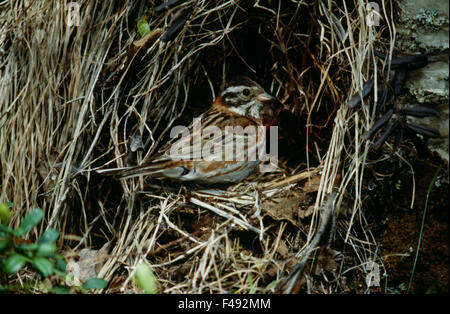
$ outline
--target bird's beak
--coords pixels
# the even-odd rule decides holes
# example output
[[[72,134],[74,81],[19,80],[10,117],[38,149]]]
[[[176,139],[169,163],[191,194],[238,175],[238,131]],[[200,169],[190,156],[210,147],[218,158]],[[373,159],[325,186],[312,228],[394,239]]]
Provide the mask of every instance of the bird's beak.
[[[272,102],[276,100],[276,98],[265,92],[260,94],[255,98],[259,101],[263,103],[270,102]]]
[[[278,104],[278,100],[276,98],[265,92],[260,94],[256,97],[257,100],[263,104],[263,105],[260,111],[260,116],[262,121],[265,126],[273,125],[276,119],[276,112],[278,112],[277,108]]]

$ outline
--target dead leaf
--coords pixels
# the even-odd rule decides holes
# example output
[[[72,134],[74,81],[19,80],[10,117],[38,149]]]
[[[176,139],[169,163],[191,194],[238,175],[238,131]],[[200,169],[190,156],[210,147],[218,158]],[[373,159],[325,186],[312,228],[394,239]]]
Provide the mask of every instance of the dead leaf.
[[[79,257],[78,261],[73,260],[75,259],[70,259],[67,265],[67,271],[66,283],[70,286],[78,286],[80,285],[89,279],[93,278],[97,278],[100,271],[103,265],[107,258],[107,254],[109,247],[109,243],[107,243],[99,250],[93,250],[88,248],[82,249],[79,253]]]
[[[155,28],[151,33],[144,37],[139,40],[133,42],[133,43],[130,47],[127,53],[128,57],[127,59],[127,63],[131,61],[139,51],[144,51],[152,44],[162,35],[163,31],[161,28]]]
[[[317,174],[313,176],[308,180],[307,180],[303,183],[302,190],[306,193],[310,193],[317,192],[319,188],[321,179],[322,176],[319,174]]]
[[[316,257],[316,263],[314,263],[314,273],[315,275],[319,275],[323,271],[328,271],[334,273],[335,273],[339,266],[338,262],[336,260],[336,252],[333,250],[325,248],[321,248],[323,249],[320,249],[318,254]]]
[[[280,239],[276,250],[283,258],[287,258],[289,255],[289,250],[287,246],[284,241]]]
[[[294,187],[283,191],[269,198],[262,201],[263,212],[278,221],[283,220],[287,220],[297,227],[303,226],[300,220],[308,216],[312,213],[310,206],[312,202],[312,196],[304,192],[302,188],[296,186]]]

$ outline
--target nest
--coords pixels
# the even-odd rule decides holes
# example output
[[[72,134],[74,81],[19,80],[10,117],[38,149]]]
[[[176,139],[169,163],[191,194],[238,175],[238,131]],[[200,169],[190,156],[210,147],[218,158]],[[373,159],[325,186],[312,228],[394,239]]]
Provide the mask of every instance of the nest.
[[[372,260],[382,267],[373,235],[365,227],[366,221],[362,207],[361,188],[370,142],[361,140],[361,135],[373,125],[376,111],[363,100],[360,108],[352,109],[345,104],[378,71],[388,71],[373,55],[374,46],[391,53],[395,36],[390,4],[381,7],[382,27],[368,26],[366,3],[361,1],[216,1],[193,0],[155,8],[161,1],[80,1],[80,26],[68,26],[65,8],[53,1],[21,1],[0,12],[0,86],[1,196],[16,205],[12,224],[18,225],[24,214],[36,206],[45,210],[46,222],[35,236],[49,226],[61,231],[61,249],[75,253],[74,262],[80,263],[79,250],[88,248],[97,254],[96,275],[111,282],[106,293],[139,289],[131,280],[137,264],[144,260],[153,268],[160,293],[252,293],[285,292],[340,293],[355,290],[346,283],[355,277],[362,281]],[[138,163],[147,158],[168,138],[171,127],[189,122],[209,107],[223,83],[236,74],[251,76],[282,102],[284,109],[280,117],[280,157],[278,170],[270,173],[255,173],[240,184],[218,188],[194,187],[144,179],[118,181],[95,174],[96,168],[125,167],[130,155]],[[141,137],[144,151],[135,151],[128,143],[137,135]],[[140,36],[137,27],[138,21],[145,18],[151,32]]]

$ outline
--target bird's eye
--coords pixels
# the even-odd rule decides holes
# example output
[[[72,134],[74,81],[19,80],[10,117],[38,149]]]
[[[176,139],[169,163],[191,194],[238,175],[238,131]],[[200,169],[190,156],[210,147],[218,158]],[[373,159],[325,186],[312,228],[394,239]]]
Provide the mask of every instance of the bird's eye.
[[[246,87],[243,91],[243,95],[245,96],[249,96],[250,94],[250,90],[247,88]]]

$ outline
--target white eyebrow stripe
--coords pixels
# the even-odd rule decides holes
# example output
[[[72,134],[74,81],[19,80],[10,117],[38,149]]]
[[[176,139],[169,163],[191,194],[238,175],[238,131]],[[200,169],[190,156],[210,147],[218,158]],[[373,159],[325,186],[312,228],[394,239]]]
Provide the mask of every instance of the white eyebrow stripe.
[[[222,95],[224,95],[230,93],[237,93],[241,91],[247,87],[244,86],[231,86],[233,87],[229,87],[223,91]]]

